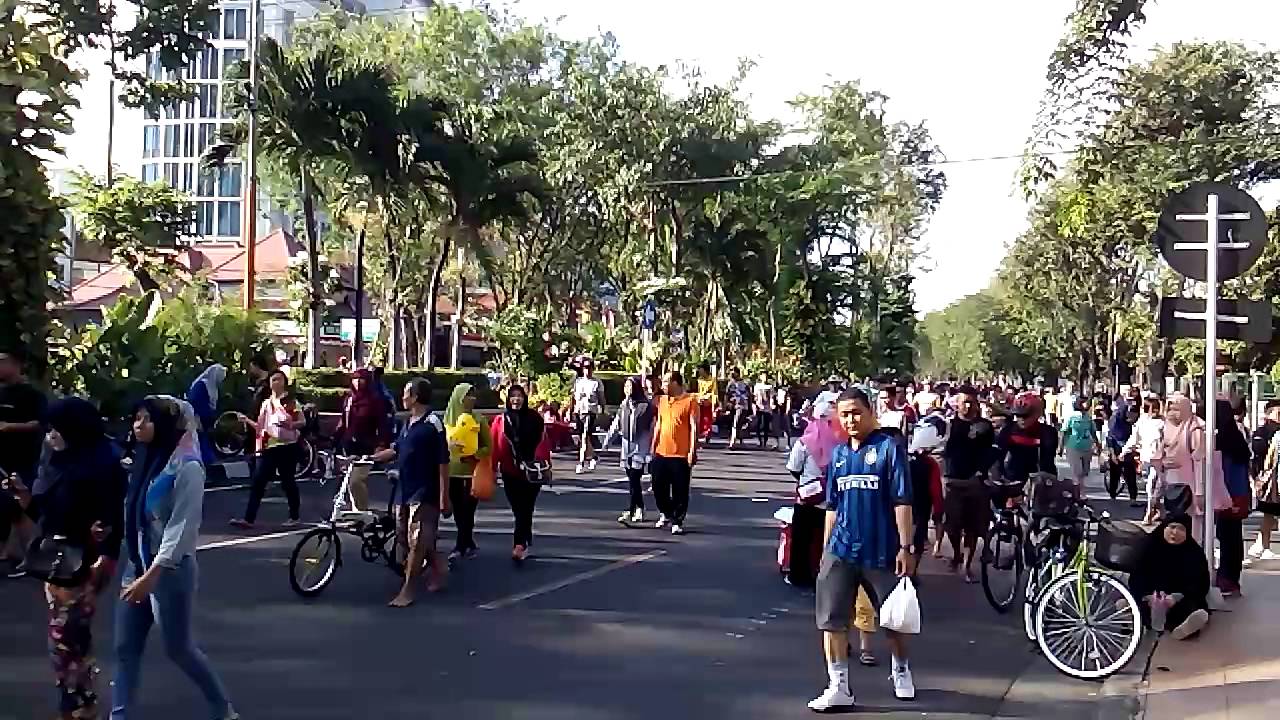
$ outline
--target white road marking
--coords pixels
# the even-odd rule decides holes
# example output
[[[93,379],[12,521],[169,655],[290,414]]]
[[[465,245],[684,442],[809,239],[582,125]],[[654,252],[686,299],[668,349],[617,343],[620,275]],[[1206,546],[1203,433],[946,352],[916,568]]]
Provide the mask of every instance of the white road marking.
[[[495,610],[510,606],[538,596],[548,594],[574,584],[595,578],[622,568],[652,559],[666,554],[666,550],[653,550],[644,553],[628,556],[602,567],[582,572],[554,582],[548,583],[528,591],[520,593],[477,606],[479,610]]]
[[[196,547],[198,551],[231,547],[296,535],[304,533],[314,529],[312,525],[308,527],[297,529],[247,537],[235,538],[207,543]]]

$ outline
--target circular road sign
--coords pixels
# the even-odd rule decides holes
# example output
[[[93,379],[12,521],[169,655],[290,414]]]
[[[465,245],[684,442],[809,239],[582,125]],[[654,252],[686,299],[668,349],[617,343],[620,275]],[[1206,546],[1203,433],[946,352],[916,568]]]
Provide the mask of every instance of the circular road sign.
[[[1155,242],[1161,254],[1173,269],[1189,278],[1201,281],[1208,280],[1206,245],[1210,220],[1206,219],[1209,194],[1218,195],[1218,281],[1235,278],[1247,271],[1263,253],[1267,239],[1267,223],[1265,215],[1257,201],[1248,194],[1232,186],[1221,183],[1196,183],[1169,197],[1161,213],[1155,236]]]

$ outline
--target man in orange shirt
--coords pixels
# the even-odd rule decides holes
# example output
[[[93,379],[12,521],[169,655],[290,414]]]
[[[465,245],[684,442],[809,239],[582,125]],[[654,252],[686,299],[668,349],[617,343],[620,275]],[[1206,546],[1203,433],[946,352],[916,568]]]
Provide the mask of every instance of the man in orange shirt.
[[[683,375],[674,371],[664,375],[666,393],[657,399],[658,412],[653,435],[653,448],[650,470],[653,491],[660,514],[655,528],[663,528],[670,521],[672,535],[682,535],[689,503],[691,469],[696,462],[699,410],[697,397],[685,391]]]

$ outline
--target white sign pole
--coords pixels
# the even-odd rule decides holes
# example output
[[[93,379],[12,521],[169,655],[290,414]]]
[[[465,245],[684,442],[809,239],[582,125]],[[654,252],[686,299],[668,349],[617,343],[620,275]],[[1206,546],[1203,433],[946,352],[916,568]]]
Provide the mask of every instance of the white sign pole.
[[[1216,419],[1217,302],[1218,296],[1218,256],[1219,196],[1211,192],[1207,198],[1207,222],[1206,263],[1207,289],[1205,325],[1206,331],[1204,415],[1206,424],[1204,445],[1205,459],[1203,467],[1204,485],[1204,548],[1211,573],[1215,569],[1214,542],[1215,537],[1213,468],[1217,461],[1214,455]]]

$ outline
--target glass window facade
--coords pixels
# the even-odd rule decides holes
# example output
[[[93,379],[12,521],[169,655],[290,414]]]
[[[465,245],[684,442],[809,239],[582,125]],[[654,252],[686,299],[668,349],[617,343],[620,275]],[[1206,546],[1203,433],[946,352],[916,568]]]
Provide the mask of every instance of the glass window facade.
[[[154,52],[146,57],[145,74],[152,79],[176,79],[180,76],[189,82],[194,93],[193,99],[162,108],[158,114],[148,113],[143,124],[141,175],[144,181],[162,181],[190,195],[196,206],[195,241],[238,241],[241,228],[241,199],[244,183],[240,157],[234,154],[223,169],[207,171],[200,168],[200,158],[210,145],[216,143],[222,126],[230,121],[221,102],[225,82],[231,75],[230,70],[247,55],[249,0],[223,0],[220,11],[206,36],[210,44],[179,73],[164,70]]]

